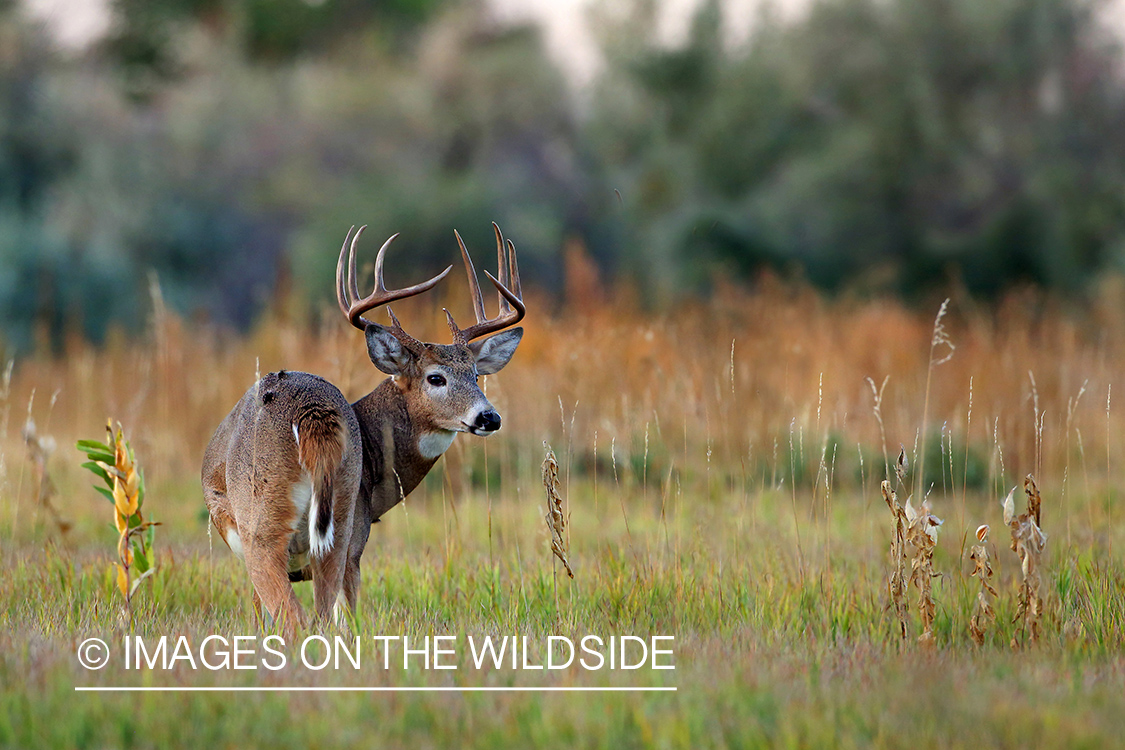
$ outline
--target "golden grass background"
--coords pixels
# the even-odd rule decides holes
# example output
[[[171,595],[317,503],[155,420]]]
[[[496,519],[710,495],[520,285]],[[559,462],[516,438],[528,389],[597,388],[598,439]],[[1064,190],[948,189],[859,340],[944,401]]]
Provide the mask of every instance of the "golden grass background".
[[[505,419],[501,434],[487,443],[462,436],[439,468],[453,493],[468,490],[473,468],[487,455],[493,474],[509,479],[538,467],[543,439],[557,447],[566,475],[597,475],[602,491],[625,488],[651,497],[685,492],[757,494],[770,488],[796,492],[797,519],[858,490],[871,501],[884,474],[884,449],[871,386],[886,383],[881,406],[890,461],[904,445],[913,460],[924,432],[932,456],[937,441],[958,459],[957,476],[946,476],[931,491],[939,509],[946,499],[962,499],[960,457],[967,447],[988,465],[988,487],[997,500],[1027,473],[1035,473],[1048,496],[1055,541],[1068,514],[1067,495],[1110,495],[1121,482],[1119,463],[1125,408],[1114,409],[1115,378],[1125,371],[1125,298],[1110,287],[1087,309],[1075,310],[1031,290],[1014,292],[992,308],[955,298],[944,322],[957,350],[933,372],[927,429],[922,429],[931,329],[939,300],[912,310],[887,299],[822,299],[809,289],[767,282],[753,293],[722,287],[709,300],[689,302],[656,316],[641,310],[627,290],[611,295],[587,288],[558,309],[532,296],[526,334],[512,366],[487,380],[486,391]],[[78,475],[74,440],[98,435],[108,415],[124,423],[147,472],[155,513],[170,512],[158,498],[196,482],[202,452],[214,428],[259,373],[282,368],[315,372],[334,382],[354,401],[382,379],[367,359],[362,337],[327,308],[308,326],[280,305],[265,316],[248,339],[238,339],[157,309],[146,336],[131,341],[116,333],[100,348],[74,338],[59,356],[37,355],[16,363],[4,405],[4,486],[8,514],[36,509],[20,431],[29,412],[41,433],[52,435],[60,447],[48,466],[59,487],[70,490]],[[439,307],[466,304],[457,297],[400,306],[399,315],[414,335],[431,341],[447,339]],[[65,491],[55,501],[64,516],[82,518],[97,496]],[[1066,544],[1089,545],[1070,524]],[[430,480],[414,496],[424,499],[436,485]],[[1097,534],[1097,522],[1083,524],[1083,535]],[[1037,412],[1042,446],[1037,457]]]

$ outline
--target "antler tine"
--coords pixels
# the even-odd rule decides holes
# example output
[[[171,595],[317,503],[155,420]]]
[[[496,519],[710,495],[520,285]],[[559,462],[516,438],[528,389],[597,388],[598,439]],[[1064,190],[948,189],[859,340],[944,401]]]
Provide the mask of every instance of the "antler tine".
[[[510,271],[509,284],[515,296],[522,300],[522,290],[521,281],[519,276],[516,255],[516,250],[513,242],[509,239],[507,243],[509,254],[509,267]]]
[[[374,266],[375,291],[382,292],[386,291],[383,275],[384,262],[386,250],[394,239],[398,238],[398,232],[390,237],[381,247],[377,255]]]
[[[478,282],[474,265],[459,232],[455,228],[454,233],[460,249],[466,270],[477,322],[485,321],[487,317],[484,308],[483,296]]]
[[[359,237],[366,228],[366,225],[362,225],[353,238],[350,246],[349,255],[349,260],[348,281],[350,289],[350,300],[353,305],[360,297],[357,280],[358,278],[357,269],[356,250]]]
[[[447,319],[456,344],[465,344],[478,337],[504,329],[520,321],[525,316],[525,310],[515,257],[514,244],[507,240],[508,253],[506,258],[504,252],[505,242],[498,226],[493,223],[498,243],[498,270],[505,282],[504,284],[486,270],[485,274],[497,289],[500,297],[500,311],[496,318],[488,319],[484,311],[483,298],[469,254],[459,234],[454,232],[461,250],[469,278],[470,291],[473,298],[477,322],[468,328],[460,329],[456,324],[451,314],[446,310]],[[509,286],[514,287],[516,291],[510,291]]]
[[[383,279],[383,263],[386,251],[398,234],[392,235],[379,250],[375,264],[375,288],[371,294],[360,299],[356,277],[356,248],[359,237],[367,227],[363,226],[353,235],[350,229],[342,247],[337,267],[337,294],[339,305],[351,324],[363,331],[371,322],[362,316],[367,312],[391,302],[422,293],[432,288],[447,275],[452,268],[452,264],[435,277],[415,285],[395,290],[386,289]],[[345,249],[348,249],[347,274],[344,274]],[[394,320],[396,327],[402,328]]]
[[[505,250],[505,241],[497,222],[492,223],[496,237],[497,245],[498,269],[499,278],[506,284],[510,284],[510,276],[508,259]],[[510,305],[502,293],[498,293],[498,299],[499,309],[502,314],[506,313],[510,313],[511,309]]]
[[[347,316],[351,303],[351,298],[348,292],[348,288],[345,276],[345,256],[348,250],[349,242],[355,229],[353,224],[349,229],[341,248],[336,271],[336,288],[338,304],[342,312]]]

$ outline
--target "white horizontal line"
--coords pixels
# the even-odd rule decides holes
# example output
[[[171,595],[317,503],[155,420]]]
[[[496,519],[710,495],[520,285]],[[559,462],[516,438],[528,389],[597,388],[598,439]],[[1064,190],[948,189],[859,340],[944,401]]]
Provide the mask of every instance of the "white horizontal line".
[[[563,687],[541,686],[506,686],[452,687],[388,686],[384,687],[314,686],[304,687],[290,686],[118,686],[75,686],[75,692],[676,692],[678,687],[656,687],[652,686],[630,687]]]

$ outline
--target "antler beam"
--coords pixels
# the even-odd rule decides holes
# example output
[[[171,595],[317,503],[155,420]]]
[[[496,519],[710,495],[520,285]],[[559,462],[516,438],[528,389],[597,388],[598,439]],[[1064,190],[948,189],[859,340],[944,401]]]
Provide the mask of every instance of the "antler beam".
[[[354,226],[350,228],[342,246],[337,266],[336,277],[337,298],[341,310],[355,328],[363,330],[372,322],[361,316],[391,302],[420,294],[432,288],[448,274],[453,265],[427,281],[398,290],[387,290],[383,277],[383,268],[385,253],[390,244],[398,237],[397,233],[388,238],[379,251],[374,265],[375,290],[368,296],[361,299],[356,278],[356,246],[367,225],[363,225],[356,232]],[[345,271],[345,255],[347,260]]]

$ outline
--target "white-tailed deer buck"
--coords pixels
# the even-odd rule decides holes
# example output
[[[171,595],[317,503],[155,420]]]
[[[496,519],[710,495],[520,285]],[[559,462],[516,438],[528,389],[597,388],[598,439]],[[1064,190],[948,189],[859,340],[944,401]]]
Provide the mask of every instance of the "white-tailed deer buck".
[[[339,621],[341,603],[354,610],[360,581],[360,560],[373,522],[411,493],[460,431],[486,436],[499,429],[502,421],[478,385],[478,377],[498,372],[512,357],[524,331],[518,327],[481,339],[516,324],[525,314],[514,246],[495,225],[500,280],[485,272],[499,292],[499,314],[489,320],[471,259],[460,236],[455,232],[468,276],[477,322],[462,330],[446,310],[453,345],[422,343],[406,333],[390,310],[390,328],[362,317],[379,306],[428,291],[447,275],[452,265],[430,280],[404,289],[387,290],[383,280],[384,254],[396,235],[385,242],[375,260],[375,290],[361,299],[356,280],[356,245],[365,227],[347,234],[337,264],[337,298],[350,324],[364,331],[371,362],[389,377],[367,395],[350,405],[338,388],[315,374],[282,371],[268,374],[250,388],[216,430],[205,452],[201,481],[213,525],[234,553],[244,558],[254,588],[254,605],[291,633],[306,620],[290,582],[312,579],[317,617],[325,621],[333,611]]]

